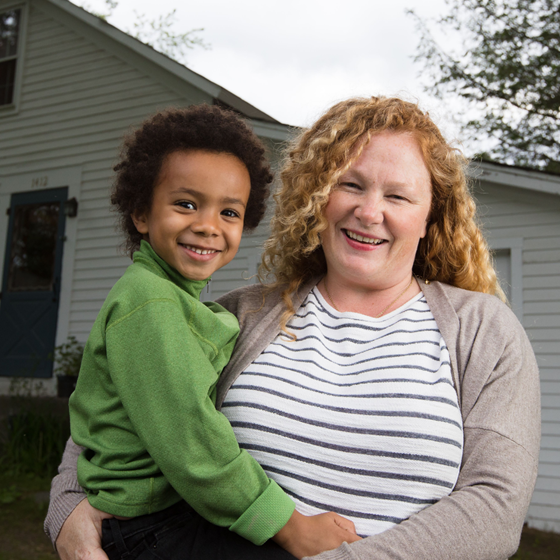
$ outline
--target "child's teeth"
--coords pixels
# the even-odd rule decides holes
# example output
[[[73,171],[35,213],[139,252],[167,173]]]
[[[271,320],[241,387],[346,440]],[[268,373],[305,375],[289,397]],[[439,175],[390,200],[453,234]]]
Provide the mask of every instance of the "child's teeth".
[[[197,254],[204,255],[214,253],[217,251],[213,250],[202,250],[198,248],[186,245],[184,246],[193,251],[197,253]]]

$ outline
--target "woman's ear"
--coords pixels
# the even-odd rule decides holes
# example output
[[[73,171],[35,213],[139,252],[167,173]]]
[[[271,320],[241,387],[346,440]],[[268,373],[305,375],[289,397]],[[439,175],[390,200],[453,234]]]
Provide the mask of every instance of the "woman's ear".
[[[136,210],[131,215],[134,224],[138,232],[143,235],[147,235],[149,233],[148,224],[148,219],[147,212],[140,212]]]

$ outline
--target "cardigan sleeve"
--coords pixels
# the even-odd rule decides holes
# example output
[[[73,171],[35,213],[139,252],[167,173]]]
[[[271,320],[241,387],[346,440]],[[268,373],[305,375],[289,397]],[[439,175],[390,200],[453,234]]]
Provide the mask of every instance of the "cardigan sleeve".
[[[79,455],[85,449],[75,444],[70,437],[67,442],[61,463],[58,469],[59,474],[54,477],[51,484],[50,499],[48,511],[44,524],[44,529],[46,534],[51,540],[54,547],[63,524],[79,503],[86,498],[85,492],[78,482],[77,477],[77,463]]]
[[[467,304],[460,309],[456,340],[446,340],[450,346],[457,345],[458,362],[463,373],[461,377],[461,405],[464,421],[464,453],[458,481],[453,492],[400,524],[382,533],[316,556],[313,560],[501,560],[509,558],[517,550],[522,527],[531,498],[537,474],[540,433],[540,395],[537,365],[531,346],[523,329],[509,310],[495,299],[483,299],[484,312]]]

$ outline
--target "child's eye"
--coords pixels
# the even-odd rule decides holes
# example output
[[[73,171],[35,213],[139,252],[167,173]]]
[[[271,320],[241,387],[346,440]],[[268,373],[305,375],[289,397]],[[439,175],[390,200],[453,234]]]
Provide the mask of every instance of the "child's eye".
[[[176,205],[189,210],[196,210],[196,206],[193,202],[187,201],[179,201],[175,203]]]
[[[237,211],[229,209],[227,209],[222,211],[222,215],[224,215],[231,218],[236,218],[240,217],[240,215]]]

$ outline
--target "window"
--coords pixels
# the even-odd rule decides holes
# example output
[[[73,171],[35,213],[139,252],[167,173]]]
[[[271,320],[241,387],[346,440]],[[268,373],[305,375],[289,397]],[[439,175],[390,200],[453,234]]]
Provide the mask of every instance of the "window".
[[[13,9],[0,14],[0,106],[5,105],[11,105],[14,101],[14,96],[16,72],[18,47],[18,40],[20,33],[21,9]]]
[[[499,277],[500,284],[506,295],[516,316],[523,324],[523,266],[522,262],[523,238],[494,238],[489,240],[489,244],[493,254],[494,266]]]

